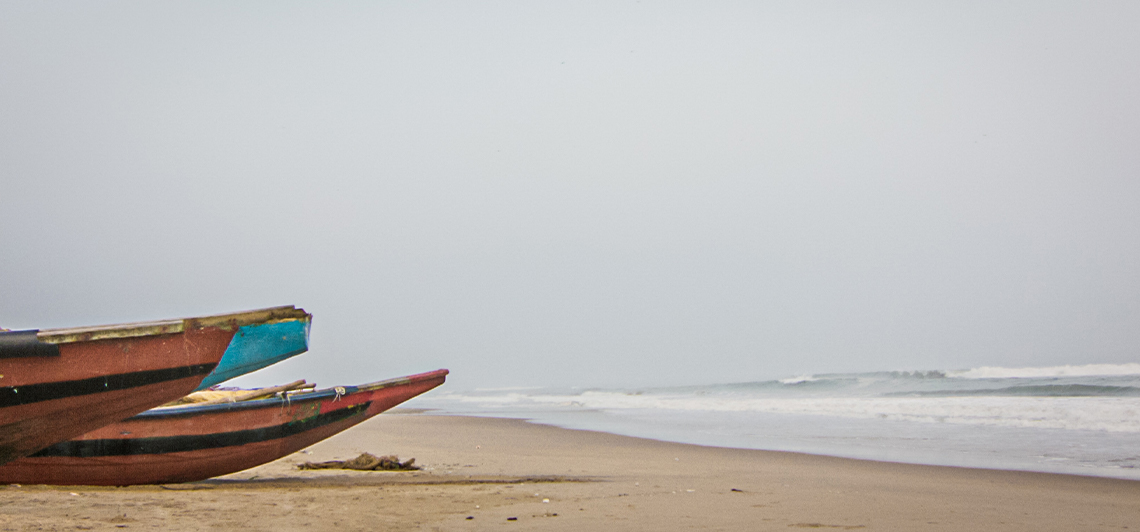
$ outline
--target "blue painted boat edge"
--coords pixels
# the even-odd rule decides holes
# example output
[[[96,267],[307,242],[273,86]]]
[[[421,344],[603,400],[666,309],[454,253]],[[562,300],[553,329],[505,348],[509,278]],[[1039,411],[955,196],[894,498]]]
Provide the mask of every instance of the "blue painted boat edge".
[[[156,408],[138,414],[133,418],[154,418],[188,416],[220,411],[240,410],[282,406],[286,404],[293,404],[324,400],[331,397],[350,395],[361,391],[358,387],[346,386],[339,389],[333,388],[296,394],[287,397],[275,396],[259,399],[229,403],[222,403],[206,405],[197,405],[191,404]]]
[[[307,352],[307,348],[304,348],[277,356],[238,366],[230,366],[223,372],[216,371],[207,377],[199,387],[193,391],[201,391],[216,385],[243,375],[248,374],[293,357],[294,356]]]
[[[294,394],[285,397],[277,396],[240,402],[199,405],[190,404],[155,408],[138,414],[133,418],[173,417],[192,415],[220,411],[274,407],[302,402],[316,401],[338,396],[343,396],[413,383],[425,379],[444,377],[448,374],[447,370],[437,370],[427,373],[390,379],[354,386],[344,386]]]
[[[250,373],[308,351],[311,322],[311,314],[301,319],[276,320],[269,322],[242,326],[234,337],[214,372],[209,375],[194,391],[200,391],[225,381]]]

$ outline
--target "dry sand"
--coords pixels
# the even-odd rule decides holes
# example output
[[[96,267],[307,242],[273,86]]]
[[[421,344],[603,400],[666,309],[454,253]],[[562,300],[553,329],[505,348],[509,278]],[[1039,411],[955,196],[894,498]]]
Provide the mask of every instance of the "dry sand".
[[[896,464],[787,453],[703,447],[556,428],[511,420],[392,413],[384,415],[297,454],[259,468],[213,480],[182,485],[114,488],[11,486],[0,488],[0,530],[120,530],[124,529],[281,531],[286,530],[759,530],[836,529],[879,531],[947,530],[962,531],[1071,531],[1140,529],[1140,482],[1062,475]],[[364,451],[416,459],[426,470],[415,472],[296,471],[298,462],[351,458]]]

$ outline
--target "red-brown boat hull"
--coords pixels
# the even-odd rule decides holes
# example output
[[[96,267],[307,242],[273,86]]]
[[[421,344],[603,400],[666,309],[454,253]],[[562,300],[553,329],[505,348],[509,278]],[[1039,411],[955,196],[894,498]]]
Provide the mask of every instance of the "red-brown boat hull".
[[[0,333],[0,464],[31,454],[50,445],[75,437],[186,395],[196,387],[219,363],[236,331],[242,326],[282,319],[295,319],[309,317],[303,310],[288,306],[204,317],[104,326],[9,332]]]
[[[330,390],[297,395],[287,400],[278,398],[208,407],[190,406],[155,410],[93,431],[71,441],[52,446],[40,453],[0,466],[0,483],[75,485],[125,485],[174,483],[200,480],[243,470],[281,458],[331,436],[443,383],[447,374],[446,369],[358,387],[345,387],[343,396]]]
[[[0,463],[33,453],[56,442],[68,439],[181,397],[193,390],[216,366],[235,331],[212,327],[156,336],[100,340],[59,345],[59,357],[16,358],[0,360],[1,382],[10,400],[0,407]],[[22,391],[35,397],[25,399],[18,395]]]

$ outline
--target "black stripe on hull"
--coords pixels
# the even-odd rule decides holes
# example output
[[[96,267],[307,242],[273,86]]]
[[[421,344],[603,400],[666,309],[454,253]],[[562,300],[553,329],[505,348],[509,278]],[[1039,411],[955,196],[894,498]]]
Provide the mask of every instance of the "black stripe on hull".
[[[94,457],[160,454],[237,446],[280,439],[299,434],[356,416],[364,415],[371,401],[271,427],[211,434],[127,439],[73,440],[59,443],[35,453],[31,457]]]
[[[16,406],[71,397],[128,389],[180,379],[209,374],[217,364],[199,364],[194,365],[103,376],[94,378],[66,381],[42,383],[10,387],[0,387],[0,408]]]
[[[38,339],[38,330],[27,330],[23,331],[0,331],[0,358],[39,357],[57,357],[61,354],[58,345],[43,342]]]

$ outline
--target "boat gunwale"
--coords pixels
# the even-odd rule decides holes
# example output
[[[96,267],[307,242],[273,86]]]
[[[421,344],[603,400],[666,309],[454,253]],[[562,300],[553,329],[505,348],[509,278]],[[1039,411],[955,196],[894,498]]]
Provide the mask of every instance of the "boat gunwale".
[[[218,412],[264,408],[323,400],[332,397],[344,397],[365,392],[369,392],[402,385],[412,384],[444,377],[450,373],[446,368],[434,371],[353,386],[341,386],[283,396],[276,395],[262,399],[201,405],[191,404],[157,407],[128,418],[125,422],[135,419],[146,419],[187,416]]]
[[[124,324],[47,329],[38,330],[37,337],[42,342],[56,344],[71,343],[98,340],[128,338],[180,333],[189,330],[212,327],[233,328],[261,323],[290,321],[295,320],[311,320],[311,315],[303,310],[292,305],[287,305],[254,310],[187,318],[128,323]]]

